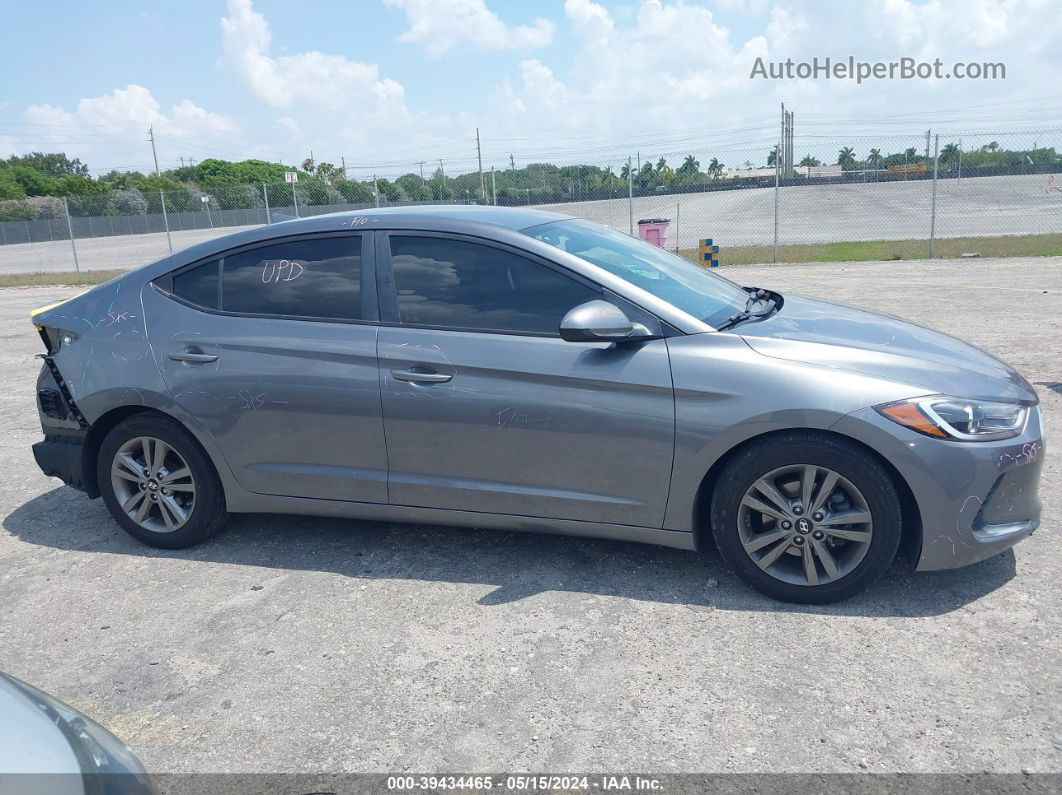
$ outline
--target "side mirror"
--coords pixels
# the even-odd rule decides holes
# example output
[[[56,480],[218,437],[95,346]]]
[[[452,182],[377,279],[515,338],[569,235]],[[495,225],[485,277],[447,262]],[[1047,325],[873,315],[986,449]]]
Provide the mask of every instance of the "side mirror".
[[[603,300],[593,300],[575,307],[566,314],[560,325],[560,334],[563,339],[570,342],[615,342],[641,340],[654,338],[643,325],[633,323],[622,310],[613,304]]]

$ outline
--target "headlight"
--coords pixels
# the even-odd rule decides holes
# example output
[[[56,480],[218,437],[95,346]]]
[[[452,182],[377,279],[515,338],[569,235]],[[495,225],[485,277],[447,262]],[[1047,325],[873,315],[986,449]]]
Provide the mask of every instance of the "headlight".
[[[945,396],[934,396],[907,400],[876,406],[876,410],[889,419],[922,434],[936,438],[970,441],[986,441],[1010,438],[1019,434],[1023,430],[1028,414],[1028,407],[1020,404],[964,399]]]

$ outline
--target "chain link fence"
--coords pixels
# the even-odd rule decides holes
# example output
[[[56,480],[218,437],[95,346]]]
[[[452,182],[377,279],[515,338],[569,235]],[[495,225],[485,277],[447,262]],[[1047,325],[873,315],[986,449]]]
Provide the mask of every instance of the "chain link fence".
[[[153,192],[129,190],[64,198],[44,197],[0,202],[0,274],[129,269],[215,236],[292,218],[371,207],[429,203],[489,203],[508,206],[532,206],[588,219],[637,235],[640,220],[667,221],[666,246],[696,259],[699,240],[712,239],[721,263],[907,259],[974,254],[989,256],[1062,253],[1062,128],[1030,131],[860,137],[796,133],[791,167],[775,163],[772,139],[696,151],[642,152],[605,162],[533,163],[448,176],[440,168],[431,176],[399,171],[366,179],[315,179],[289,184],[238,185]]]

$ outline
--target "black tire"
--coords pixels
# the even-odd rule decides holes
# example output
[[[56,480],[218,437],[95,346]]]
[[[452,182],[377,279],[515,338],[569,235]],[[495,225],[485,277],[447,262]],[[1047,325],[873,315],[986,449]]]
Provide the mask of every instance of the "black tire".
[[[849,598],[875,583],[894,562],[901,538],[902,514],[899,497],[890,475],[878,461],[855,444],[830,435],[795,431],[777,435],[752,443],[740,451],[725,466],[717,480],[713,493],[710,516],[712,532],[721,556],[743,580],[760,593],[781,601],[810,604],[825,604]],[[747,490],[768,473],[794,465],[810,465],[829,469],[846,479],[860,492],[872,517],[872,533],[862,558],[851,570],[834,580],[814,585],[785,582],[761,568],[743,546],[739,524],[741,504]]]
[[[100,494],[112,515],[123,530],[142,543],[157,548],[176,549],[189,547],[202,542],[219,532],[228,519],[223,489],[214,466],[195,438],[177,421],[164,415],[152,412],[133,416],[117,424],[102,441],[97,460],[97,477]],[[195,490],[195,499],[183,525],[174,530],[156,532],[141,526],[123,510],[112,484],[112,464],[116,454],[124,445],[138,437],[150,437],[163,441],[178,454],[190,471]]]

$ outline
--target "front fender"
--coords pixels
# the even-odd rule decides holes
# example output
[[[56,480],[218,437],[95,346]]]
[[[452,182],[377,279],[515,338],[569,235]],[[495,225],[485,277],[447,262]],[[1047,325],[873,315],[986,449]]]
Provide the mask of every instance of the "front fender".
[[[702,482],[712,466],[740,444],[769,432],[799,429],[828,430],[849,414],[867,406],[922,394],[916,387],[857,373],[767,357],[752,350],[737,334],[713,333],[667,339],[674,383],[676,424],[674,461],[664,529],[689,532],[696,531],[697,498]]]

